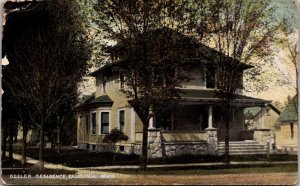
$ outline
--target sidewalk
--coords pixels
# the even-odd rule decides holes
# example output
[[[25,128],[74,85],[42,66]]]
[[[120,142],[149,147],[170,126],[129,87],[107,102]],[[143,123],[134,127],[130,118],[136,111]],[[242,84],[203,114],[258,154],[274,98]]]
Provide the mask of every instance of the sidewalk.
[[[54,169],[61,169],[77,171],[82,170],[90,170],[99,171],[103,170],[120,169],[139,169],[139,165],[127,165],[107,166],[87,167],[76,168],[72,167],[65,166],[60,164],[56,164],[45,162],[44,161],[44,166],[45,168]],[[225,163],[221,162],[215,162],[211,163],[195,163],[175,164],[171,164],[153,165],[149,165],[146,167],[151,168],[159,168],[178,167],[199,167],[218,166],[222,166],[226,165]],[[241,162],[233,161],[229,163],[231,164],[230,165],[274,165],[285,164],[294,164],[299,163],[296,161],[278,161],[274,162],[262,161],[243,161]],[[38,163],[38,160],[27,157],[27,163],[35,164]],[[14,153],[14,159],[21,160],[21,155],[17,154]]]

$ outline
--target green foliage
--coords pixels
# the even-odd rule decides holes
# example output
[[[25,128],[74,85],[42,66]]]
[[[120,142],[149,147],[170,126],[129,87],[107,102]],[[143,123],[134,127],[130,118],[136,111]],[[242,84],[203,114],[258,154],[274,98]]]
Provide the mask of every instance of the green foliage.
[[[75,114],[71,107],[75,107],[77,96],[77,84],[86,72],[86,62],[90,56],[90,47],[86,41],[87,37],[85,32],[82,28],[82,19],[78,13],[78,5],[71,0],[54,0],[52,1],[45,1],[25,2],[27,8],[17,11],[13,11],[15,7],[11,7],[9,2],[5,6],[7,12],[3,35],[3,54],[7,56],[10,64],[3,68],[3,87],[11,103],[17,108],[23,111],[20,115],[21,121],[31,123],[35,128],[41,132],[40,139],[42,144],[44,140],[44,130],[50,132],[51,126],[57,122],[52,120],[59,114],[64,115],[74,116]],[[42,152],[43,145],[41,145],[40,160],[42,160]],[[8,109],[4,105],[2,109]]]
[[[115,144],[116,142],[121,141],[126,141],[128,140],[128,136],[123,133],[123,132],[116,128],[115,128],[111,130],[109,134],[104,137],[103,141],[106,142],[111,142]]]

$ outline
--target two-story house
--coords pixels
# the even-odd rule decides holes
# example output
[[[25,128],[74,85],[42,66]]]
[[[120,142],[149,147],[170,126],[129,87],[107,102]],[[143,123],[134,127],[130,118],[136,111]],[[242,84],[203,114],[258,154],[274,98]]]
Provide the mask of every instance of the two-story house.
[[[179,87],[183,92],[178,104],[167,111],[157,115],[149,121],[148,136],[149,146],[148,157],[155,157],[179,155],[184,154],[220,154],[224,153],[225,126],[223,120],[222,113],[219,108],[218,104],[219,98],[215,95],[216,83],[211,74],[215,74],[213,66],[213,56],[219,55],[219,52],[178,33],[180,37],[186,37],[193,46],[196,52],[189,54],[201,59],[196,63],[187,63],[183,68],[186,73],[190,76],[190,80],[184,83]],[[143,126],[141,121],[135,111],[128,102],[128,99],[122,90],[127,87],[124,83],[124,77],[117,67],[127,68],[120,55],[114,55],[114,51],[112,47],[111,54],[111,62],[90,74],[96,78],[96,92],[88,98],[81,104],[77,106],[79,113],[78,120],[77,141],[79,149],[88,149],[98,151],[113,151],[128,153],[141,153],[142,131]],[[265,143],[268,136],[268,130],[263,129],[257,132],[262,136],[263,140],[258,142],[254,140],[250,141],[246,141],[241,137],[241,133],[244,129],[244,108],[257,106],[264,107],[271,102],[269,101],[238,95],[237,94],[235,102],[238,106],[234,111],[230,127],[231,154],[236,153],[235,146],[239,149],[238,153],[265,153]],[[129,137],[129,141],[116,143],[116,149],[109,143],[104,143],[103,139],[109,132],[112,128],[118,128],[122,131]],[[243,71],[252,66],[242,65],[239,75],[241,86],[243,79]],[[249,149],[249,145],[256,146],[255,149]],[[235,63],[240,63],[236,59]]]

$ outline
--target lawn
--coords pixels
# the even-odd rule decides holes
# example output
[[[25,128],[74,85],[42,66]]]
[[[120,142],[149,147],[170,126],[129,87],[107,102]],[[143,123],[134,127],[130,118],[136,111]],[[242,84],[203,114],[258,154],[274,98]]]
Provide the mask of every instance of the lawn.
[[[136,174],[155,175],[202,175],[225,174],[242,174],[263,173],[261,174],[270,173],[294,173],[298,172],[298,165],[296,164],[282,164],[280,165],[254,165],[250,166],[236,165],[235,166],[231,165],[228,169],[223,166],[209,166],[198,168],[200,167],[181,167],[175,168],[177,167],[167,168],[150,168],[149,167],[147,171],[143,171],[136,169],[118,169],[108,170],[106,171],[117,173],[131,174],[138,175]]]
[[[71,167],[91,167],[95,166],[116,165],[128,165],[137,164],[140,156],[135,155],[119,154],[115,154],[115,163],[113,163],[113,153],[109,152],[90,152],[86,150],[82,150],[74,148],[62,148],[59,155],[54,148],[49,149],[44,149],[44,161],[57,164],[60,164]],[[35,147],[29,147],[27,150],[26,156],[34,159],[38,159],[39,153],[39,149]],[[15,153],[21,154],[21,148],[15,148]]]
[[[113,157],[114,153],[108,152],[93,152],[85,150],[75,149],[77,148],[64,147],[59,154],[56,151],[56,149],[45,149],[44,161],[57,164],[62,164],[71,167],[93,167],[97,166],[118,165],[138,165],[139,161],[139,156],[133,154],[131,155],[115,153],[115,162],[113,162]],[[183,155],[181,156],[169,157],[157,158],[149,160],[149,164],[164,164],[187,163],[199,163],[218,162],[222,162],[224,158],[221,156],[195,155]],[[266,155],[257,155],[255,156],[232,156],[230,161],[266,161]],[[270,161],[297,161],[297,155],[270,155]],[[29,147],[27,150],[27,156],[38,160],[39,149],[35,147]],[[16,153],[21,154],[21,147],[16,145],[14,149]]]

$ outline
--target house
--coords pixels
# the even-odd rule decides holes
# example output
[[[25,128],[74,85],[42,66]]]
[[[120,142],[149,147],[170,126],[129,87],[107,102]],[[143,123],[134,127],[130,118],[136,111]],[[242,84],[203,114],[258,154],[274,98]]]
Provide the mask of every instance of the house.
[[[289,101],[288,104],[285,109],[280,115],[278,119],[279,123],[279,127],[276,131],[276,146],[279,152],[290,153],[297,153],[298,151],[298,106],[297,108],[298,103],[298,99],[299,98],[295,97]]]
[[[273,104],[269,104],[265,107],[253,107],[245,108],[244,111],[245,122],[245,126],[244,130],[248,131],[251,130],[256,130],[262,128],[269,129],[270,131],[270,136],[271,140],[270,142],[272,146],[272,149],[275,149],[275,132],[277,128],[278,124],[278,119],[281,113]],[[264,121],[260,120],[264,117]]]
[[[182,94],[178,104],[174,106],[164,113],[159,114],[149,120],[148,136],[149,148],[148,153],[150,158],[165,156],[170,156],[186,154],[211,154],[215,155],[224,153],[225,128],[222,113],[218,106],[219,100],[215,94],[216,87],[214,78],[211,78],[211,74],[215,74],[213,67],[215,56],[221,53],[200,43],[178,33],[175,33],[180,37],[184,37],[185,42],[191,46],[186,47],[187,53],[189,54],[188,59],[200,59],[196,62],[189,62],[184,64],[183,68],[186,73],[190,75],[190,81],[184,82],[178,88],[182,90]],[[118,69],[121,67],[126,69],[126,60],[123,55],[114,51],[123,51],[118,44],[110,50],[111,60],[112,61],[89,75],[96,77],[96,92],[85,100],[84,102],[77,106],[78,112],[78,121],[77,138],[78,148],[99,151],[114,151],[126,153],[141,154],[142,130],[143,124],[135,111],[128,102],[128,99],[123,91],[126,87],[124,84],[122,73]],[[241,95],[237,95],[235,101],[237,108],[233,114],[233,118],[231,122],[230,139],[230,154],[237,154],[243,153],[252,154],[257,154],[266,153],[266,147],[269,136],[269,129],[259,128],[256,132],[261,141],[252,140],[247,142],[240,136],[244,129],[244,109],[248,107],[260,107],[264,108],[271,102],[265,100],[253,98]],[[130,140],[117,143],[115,150],[111,143],[104,143],[103,139],[109,132],[112,128],[118,128],[128,136]],[[241,65],[240,81],[242,86],[243,75],[243,71],[252,67],[245,65]],[[264,122],[264,115],[262,115],[259,121]],[[241,63],[237,60],[229,59],[236,63]]]

